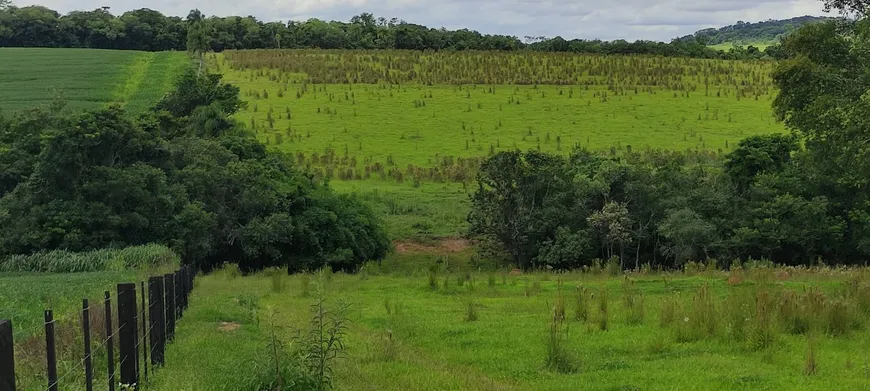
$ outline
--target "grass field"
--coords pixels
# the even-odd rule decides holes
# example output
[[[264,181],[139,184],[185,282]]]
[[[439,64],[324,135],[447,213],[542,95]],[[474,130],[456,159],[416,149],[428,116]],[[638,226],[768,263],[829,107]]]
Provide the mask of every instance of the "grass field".
[[[50,104],[58,95],[64,99],[69,109],[90,109],[116,103],[124,105],[133,112],[141,112],[159,99],[171,88],[175,78],[188,62],[186,54],[178,52],[149,53],[145,52],[85,49],[5,48],[0,48],[0,98],[0,110],[13,111]]]
[[[595,149],[657,148],[674,150],[697,149],[727,152],[738,140],[753,134],[784,131],[771,115],[770,104],[774,93],[769,80],[770,63],[619,57],[578,56],[552,59],[543,54],[520,60],[532,64],[563,61],[568,65],[551,66],[552,72],[525,69],[530,65],[510,63],[519,73],[518,78],[549,77],[552,83],[572,83],[576,85],[439,84],[429,85],[431,81],[447,80],[432,63],[441,62],[453,67],[470,66],[462,55],[430,59],[398,52],[393,63],[383,57],[365,62],[365,54],[335,54],[325,60],[306,52],[270,58],[261,52],[232,52],[212,57],[212,67],[224,73],[225,80],[239,86],[249,107],[236,117],[257,130],[262,140],[276,148],[306,155],[309,163],[334,167],[333,177],[348,179],[337,171],[342,167],[354,168],[354,177],[366,177],[375,163],[404,169],[409,164],[421,167],[444,167],[450,159],[482,157],[506,149],[531,149],[567,153],[575,143]],[[368,69],[397,68],[403,66],[412,70],[391,77],[405,84],[306,83],[308,79],[327,80],[338,78],[329,68],[346,69],[355,78],[368,81],[381,80],[364,72]],[[457,81],[485,76],[467,70],[457,73]],[[491,80],[514,80],[496,74]],[[426,67],[433,69],[427,78]]]
[[[434,276],[434,289],[424,271],[431,261],[414,258],[396,261],[413,265],[395,275],[297,275],[280,280],[270,276],[236,277],[226,272],[200,278],[177,342],[168,352],[167,360],[176,363],[159,372],[148,388],[158,390],[249,390],[253,378],[270,370],[260,366],[268,356],[268,342],[273,331],[287,342],[297,329],[305,329],[310,305],[316,301],[318,284],[324,285],[328,304],[343,299],[350,303],[345,355],[333,367],[336,390],[550,390],[793,389],[800,390],[863,389],[869,386],[865,303],[867,271],[750,269],[744,272],[696,272],[608,277],[605,272],[592,273],[511,275],[463,271],[454,265],[449,273],[442,268]],[[560,371],[546,365],[550,339],[555,337],[571,363]],[[578,285],[583,287],[585,302],[580,306]],[[602,296],[608,309],[602,311]],[[586,312],[584,321],[577,312]]]
[[[764,51],[766,48],[775,44],[775,42],[759,42],[741,43],[737,43],[728,42],[714,45],[709,45],[709,47],[718,50],[728,51],[736,46],[741,46],[745,48],[749,46],[754,46],[760,50],[760,51]]]
[[[531,53],[442,53],[285,50],[281,51],[233,51],[209,56],[210,69],[224,74],[225,81],[238,85],[248,107],[235,117],[254,130],[269,147],[295,154],[298,163],[321,177],[330,177],[336,190],[361,194],[384,218],[393,239],[423,239],[457,235],[463,231],[468,210],[468,189],[480,159],[502,150],[533,149],[566,154],[576,145],[619,153],[631,149],[702,150],[726,154],[740,140],[751,135],[784,131],[784,127],[772,117],[771,102],[776,95],[769,76],[773,63],[761,61],[723,61],[626,56],[601,56]]]

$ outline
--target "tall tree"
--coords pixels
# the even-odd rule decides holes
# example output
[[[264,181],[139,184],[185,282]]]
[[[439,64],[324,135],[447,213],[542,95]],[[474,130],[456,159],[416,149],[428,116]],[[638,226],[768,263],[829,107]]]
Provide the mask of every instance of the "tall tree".
[[[187,17],[187,50],[189,54],[198,60],[198,71],[200,74],[203,70],[205,61],[204,57],[209,48],[210,38],[208,28],[208,21],[204,18],[202,13],[197,8],[190,11]]]

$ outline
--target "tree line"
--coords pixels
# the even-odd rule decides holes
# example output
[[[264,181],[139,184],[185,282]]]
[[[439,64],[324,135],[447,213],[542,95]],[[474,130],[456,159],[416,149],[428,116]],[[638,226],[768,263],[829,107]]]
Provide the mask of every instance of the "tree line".
[[[352,17],[349,22],[327,21],[313,18],[306,21],[264,22],[252,16],[205,17],[196,9],[186,17],[166,16],[157,11],[145,8],[131,11],[115,16],[105,7],[90,11],[74,11],[63,15],[44,6],[0,6],[0,47],[50,47],[116,49],[154,51],[188,50],[188,30],[203,29],[204,45],[207,50],[217,52],[232,49],[272,49],[279,48],[448,50],[527,50],[600,54],[647,54],[651,55],[730,59],[775,57],[776,50],[763,52],[751,47],[724,51],[707,48],[702,41],[690,35],[667,43],[641,40],[633,42],[622,40],[609,41],[536,37],[526,37],[525,42],[514,36],[484,34],[468,29],[451,30],[429,27],[365,13]]]
[[[244,270],[283,265],[292,270],[312,269],[327,265],[335,269],[353,270],[365,261],[383,258],[391,245],[379,220],[367,206],[352,196],[335,194],[331,189],[294,167],[294,157],[266,150],[253,134],[230,117],[243,106],[237,87],[222,82],[219,75],[199,73],[191,69],[181,77],[175,89],[148,112],[135,118],[117,106],[82,112],[64,111],[62,101],[5,117],[0,112],[0,257],[58,249],[81,251],[156,243],[168,245],[187,262],[208,270],[225,262],[237,262]]]
[[[775,42],[796,30],[805,24],[823,22],[832,20],[828,17],[803,16],[782,20],[768,20],[755,23],[739,21],[736,24],[719,28],[712,28],[701,30],[695,33],[694,36],[709,44],[753,42]]]
[[[469,217],[470,234],[522,267],[550,267],[567,269],[590,265],[594,259],[620,258],[624,267],[680,267],[688,262],[705,262],[716,259],[724,263],[760,258],[787,265],[810,265],[820,261],[841,264],[864,264],[870,257],[870,117],[870,39],[870,19],[865,18],[851,24],[829,23],[807,25],[785,39],[782,49],[787,59],[778,63],[773,76],[779,92],[773,104],[775,113],[792,133],[749,137],[722,159],[706,158],[701,154],[670,152],[637,152],[616,156],[576,149],[567,157],[531,151],[501,152],[483,162]]]

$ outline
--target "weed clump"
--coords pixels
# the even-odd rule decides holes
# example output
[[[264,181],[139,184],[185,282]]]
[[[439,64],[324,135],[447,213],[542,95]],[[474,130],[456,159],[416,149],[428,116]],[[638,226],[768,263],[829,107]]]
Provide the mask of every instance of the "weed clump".
[[[568,328],[564,321],[564,312],[560,314],[555,310],[546,340],[546,353],[545,364],[546,368],[558,373],[568,374],[577,372],[579,368],[578,360],[573,352],[568,349]]]
[[[575,319],[578,321],[584,322],[588,321],[589,317],[589,303],[590,299],[588,290],[585,287],[579,286],[577,288],[577,295],[575,303]]]
[[[598,301],[599,313],[598,324],[599,330],[604,331],[608,330],[608,324],[609,320],[608,311],[607,292],[603,287],[600,292]]]
[[[476,304],[474,301],[470,301],[466,303],[465,321],[468,322],[473,322],[478,320],[478,314],[476,306]]]

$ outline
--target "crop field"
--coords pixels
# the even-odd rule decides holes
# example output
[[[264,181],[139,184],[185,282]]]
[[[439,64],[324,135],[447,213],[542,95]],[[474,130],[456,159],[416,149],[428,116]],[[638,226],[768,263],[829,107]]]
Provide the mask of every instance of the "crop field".
[[[8,112],[39,106],[47,106],[57,97],[62,98],[70,109],[91,109],[115,103],[125,105],[133,112],[140,112],[161,98],[164,93],[170,90],[176,77],[189,62],[186,54],[178,52],[149,53],[145,52],[84,49],[0,48],[0,105],[0,109]]]
[[[863,389],[870,385],[867,369],[869,290],[866,269],[778,269],[758,266],[726,272],[707,270],[701,265],[689,265],[685,272],[665,273],[648,272],[611,276],[606,265],[580,273],[561,274],[543,273],[517,275],[476,271],[466,252],[446,260],[444,256],[397,255],[380,265],[369,265],[357,275],[323,273],[282,276],[280,272],[244,277],[226,270],[199,279],[189,312],[179,330],[179,342],[168,351],[167,361],[178,363],[158,373],[149,387],[156,390],[193,389],[225,390],[248,389],[269,365],[269,340],[283,341],[291,351],[294,334],[308,330],[312,304],[325,297],[327,309],[338,311],[340,299],[348,304],[344,350],[331,366],[336,390],[545,390],[794,389],[798,390]]]
[[[575,145],[618,152],[633,149],[703,150],[716,153],[729,151],[737,141],[749,135],[785,131],[772,117],[770,105],[775,93],[770,78],[771,62],[745,62],[627,56],[603,56],[533,53],[445,53],[288,50],[259,50],[255,51],[230,51],[210,57],[211,69],[225,74],[225,80],[239,86],[248,106],[237,118],[256,130],[262,140],[276,148],[296,154],[297,160],[322,175],[337,179],[391,178],[397,181],[427,180],[464,182],[472,176],[478,159],[506,149],[534,149],[566,153]]]

